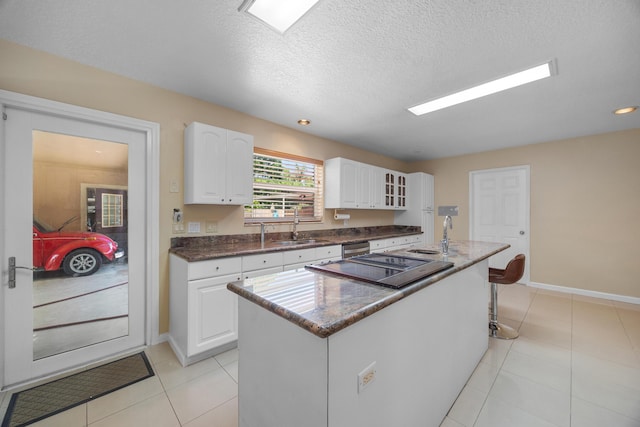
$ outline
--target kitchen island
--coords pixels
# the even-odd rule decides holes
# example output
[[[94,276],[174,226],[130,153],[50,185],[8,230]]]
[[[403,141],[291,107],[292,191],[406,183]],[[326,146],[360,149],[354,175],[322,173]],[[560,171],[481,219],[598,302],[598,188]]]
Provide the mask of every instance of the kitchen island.
[[[239,295],[239,424],[243,427],[298,426],[313,427],[392,426],[438,426],[488,347],[488,288],[487,277],[489,257],[510,247],[504,244],[464,241],[452,242],[449,256],[402,252],[397,254],[453,262],[452,267],[399,289],[393,289],[356,280],[301,269],[230,283],[227,288]]]

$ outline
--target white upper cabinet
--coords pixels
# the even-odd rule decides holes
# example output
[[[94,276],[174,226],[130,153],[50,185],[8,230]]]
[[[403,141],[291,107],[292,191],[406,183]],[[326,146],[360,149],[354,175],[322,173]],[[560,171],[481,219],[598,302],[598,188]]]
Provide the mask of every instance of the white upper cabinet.
[[[385,170],[382,168],[374,166],[370,166],[370,172],[369,176],[370,180],[370,198],[369,202],[372,209],[385,209],[384,200],[384,176]]]
[[[429,244],[433,243],[434,237],[434,179],[433,175],[420,172],[408,174],[408,187],[407,206],[406,210],[399,211],[395,213],[394,224],[399,225],[421,226],[423,231],[424,243]]]
[[[208,204],[243,205],[251,202],[253,190],[253,136],[200,123],[194,122],[185,129],[184,152],[184,204]]]
[[[420,193],[422,197],[420,197],[421,205],[423,210],[434,210],[434,179],[433,175],[423,173],[419,174],[421,181],[420,189],[424,190]]]
[[[356,208],[367,209],[384,209],[383,199],[384,189],[384,169],[375,166],[362,163],[359,163],[358,168],[358,181],[356,186],[357,198]]]
[[[325,161],[325,208],[332,209],[396,209],[396,205],[391,206],[386,203],[386,191],[385,178],[387,170],[379,167],[343,158],[333,158]],[[399,173],[392,172],[395,178]],[[397,201],[397,197],[393,199]]]
[[[396,173],[396,179],[397,199],[395,207],[397,209],[403,210],[407,208],[408,198],[407,192],[409,187],[408,178],[407,174],[401,173]]]
[[[325,196],[325,208],[333,209],[338,208],[356,208],[358,203],[358,196],[356,187],[356,183],[359,182],[359,163],[357,162],[342,158],[333,158],[325,161],[324,165],[325,169],[325,186],[324,190]]]
[[[432,211],[434,204],[434,179],[433,175],[421,172],[408,174],[409,187],[407,208],[413,210],[425,210]]]
[[[386,170],[384,174],[384,206],[388,209],[398,209],[402,210],[407,208],[407,194],[408,182],[406,174],[390,170]]]

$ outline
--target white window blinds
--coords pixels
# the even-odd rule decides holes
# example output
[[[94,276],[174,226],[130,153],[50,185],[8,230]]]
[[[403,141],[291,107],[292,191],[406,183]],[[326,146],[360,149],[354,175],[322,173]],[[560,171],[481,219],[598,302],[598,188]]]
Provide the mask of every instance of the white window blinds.
[[[253,181],[253,204],[245,206],[245,222],[268,222],[292,221],[296,207],[300,221],[321,221],[323,213],[323,161],[261,149],[255,147],[254,152]]]

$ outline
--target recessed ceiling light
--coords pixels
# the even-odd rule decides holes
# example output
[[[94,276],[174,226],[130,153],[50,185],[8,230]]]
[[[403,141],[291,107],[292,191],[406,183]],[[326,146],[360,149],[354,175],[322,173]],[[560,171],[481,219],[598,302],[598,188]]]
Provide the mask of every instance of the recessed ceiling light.
[[[311,121],[307,119],[300,119],[299,121],[298,119],[298,124],[302,126],[306,126],[310,125]]]
[[[618,109],[613,112],[614,114],[619,115],[631,113],[636,111],[639,107],[637,106],[628,106],[630,107],[626,107]]]
[[[256,18],[281,34],[283,34],[305,14],[320,0],[245,0],[237,11],[243,11]]]
[[[548,77],[555,73],[554,60],[547,63],[482,84],[473,87],[468,89],[435,99],[407,109],[415,115],[421,115],[489,95]]]

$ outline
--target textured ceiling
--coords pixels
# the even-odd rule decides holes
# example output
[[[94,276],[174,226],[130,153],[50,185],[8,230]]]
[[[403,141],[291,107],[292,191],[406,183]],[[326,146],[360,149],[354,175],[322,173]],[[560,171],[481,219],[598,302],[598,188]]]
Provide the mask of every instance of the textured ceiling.
[[[481,0],[381,1],[323,0],[283,36],[237,10],[242,0],[55,0],[0,0],[0,37],[70,59],[182,93],[293,128],[403,160],[429,159],[640,127],[640,113],[616,117],[610,112],[619,107],[640,104],[640,0]],[[419,117],[407,112],[406,107],[548,61],[557,60],[558,76]],[[295,122],[301,117],[312,119],[312,125],[302,129]]]

